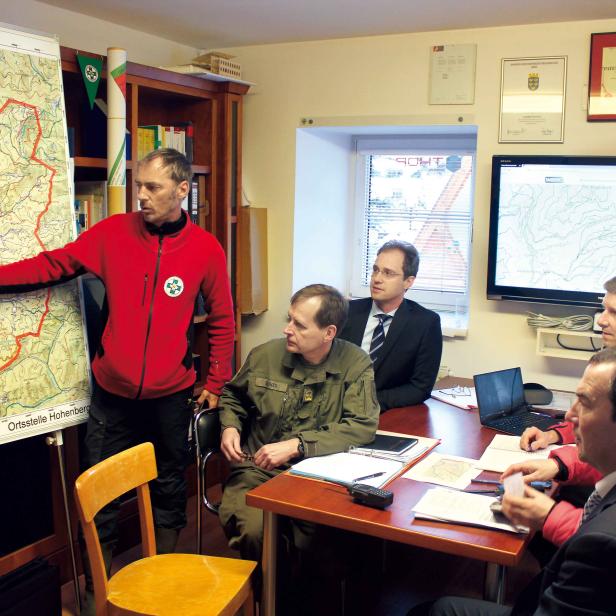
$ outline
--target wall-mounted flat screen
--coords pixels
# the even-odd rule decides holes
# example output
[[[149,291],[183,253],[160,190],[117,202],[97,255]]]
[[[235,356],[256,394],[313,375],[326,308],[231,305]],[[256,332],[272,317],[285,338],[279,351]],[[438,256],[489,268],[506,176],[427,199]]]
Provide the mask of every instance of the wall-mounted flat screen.
[[[616,274],[616,157],[538,156],[493,156],[487,291],[488,298],[548,303],[598,306],[604,293],[603,283]]]

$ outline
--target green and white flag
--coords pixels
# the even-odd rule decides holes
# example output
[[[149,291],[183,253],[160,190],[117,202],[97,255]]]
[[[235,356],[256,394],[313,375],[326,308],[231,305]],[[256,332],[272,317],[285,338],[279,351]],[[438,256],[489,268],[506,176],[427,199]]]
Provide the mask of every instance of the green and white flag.
[[[88,97],[91,109],[93,109],[94,103],[97,93],[100,81],[103,62],[101,58],[90,57],[77,54],[77,58],[81,71]]]

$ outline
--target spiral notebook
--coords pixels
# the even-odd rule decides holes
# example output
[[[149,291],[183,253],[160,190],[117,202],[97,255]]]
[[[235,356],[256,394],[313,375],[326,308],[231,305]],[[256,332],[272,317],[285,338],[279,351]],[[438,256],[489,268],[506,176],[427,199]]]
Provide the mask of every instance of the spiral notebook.
[[[439,444],[440,440],[424,437],[411,437],[407,435],[394,433],[378,432],[377,436],[390,436],[415,440],[416,444],[407,447],[403,453],[397,453],[390,451],[372,449],[368,446],[357,448],[352,448],[347,452],[342,452],[329,455],[306,458],[291,467],[289,473],[309,478],[328,481],[352,483],[357,481],[378,487],[384,486],[409,466],[411,462],[418,460]],[[379,475],[368,479],[363,478],[375,474]]]

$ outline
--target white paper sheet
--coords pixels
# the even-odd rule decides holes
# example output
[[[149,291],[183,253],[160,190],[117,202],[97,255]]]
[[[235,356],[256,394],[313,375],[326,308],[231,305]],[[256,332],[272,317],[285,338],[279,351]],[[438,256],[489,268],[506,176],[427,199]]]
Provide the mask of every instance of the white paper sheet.
[[[404,463],[398,461],[342,452],[330,455],[307,458],[292,466],[290,470],[291,474],[329,481],[351,483],[355,481],[381,488],[386,483],[403,468]],[[371,479],[361,479],[359,478],[382,472],[383,474]]]
[[[470,483],[472,479],[476,478],[482,471],[476,467],[478,461],[468,458],[433,453],[418,463],[406,472],[402,477],[418,481],[426,482],[458,489],[463,489]]]
[[[474,387],[466,387],[464,388],[456,387],[434,390],[433,390],[430,397],[465,410],[471,410],[479,408]]]
[[[507,522],[505,517],[499,514],[494,514],[490,509],[490,505],[498,499],[490,496],[472,494],[438,487],[429,490],[414,507],[413,511],[417,517],[498,529],[510,532],[528,532],[528,528],[517,528]]]
[[[498,472],[502,472],[512,464],[523,462],[534,459],[547,459],[551,450],[558,448],[558,446],[553,445],[545,449],[532,452],[527,452],[520,449],[520,437],[517,436],[497,434],[494,438],[477,463],[477,468]]]

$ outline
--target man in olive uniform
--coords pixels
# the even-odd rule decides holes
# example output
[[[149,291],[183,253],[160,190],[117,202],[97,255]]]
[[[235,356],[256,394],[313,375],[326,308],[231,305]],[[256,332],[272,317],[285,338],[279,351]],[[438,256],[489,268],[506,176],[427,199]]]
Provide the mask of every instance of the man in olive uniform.
[[[373,441],[378,421],[379,409],[370,357],[354,344],[336,339],[347,318],[348,303],[336,289],[321,284],[307,286],[293,295],[284,332],[286,339],[275,339],[252,350],[240,371],[224,388],[220,399],[222,435],[221,450],[233,466],[225,488],[219,514],[231,547],[239,548],[243,558],[260,560],[262,547],[263,512],[245,504],[245,493],[273,477],[301,458],[335,453]],[[293,541],[299,549],[307,549],[312,534],[311,525],[297,521],[293,525]]]

